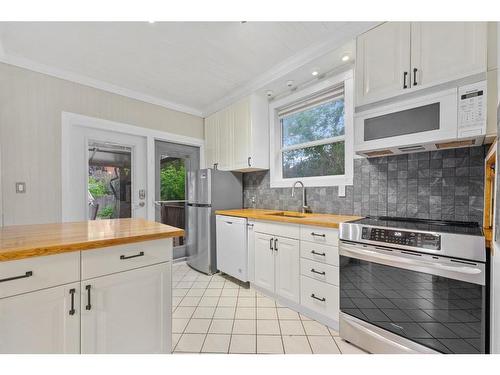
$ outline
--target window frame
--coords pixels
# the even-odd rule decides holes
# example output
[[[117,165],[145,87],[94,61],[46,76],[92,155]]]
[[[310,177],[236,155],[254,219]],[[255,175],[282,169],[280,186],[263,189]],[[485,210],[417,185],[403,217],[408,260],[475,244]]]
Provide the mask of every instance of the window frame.
[[[353,72],[350,70],[331,77],[328,77],[299,91],[270,103],[269,109],[270,121],[270,188],[291,187],[298,180],[302,181],[306,187],[314,187],[352,185],[353,175],[353,119],[354,115],[353,96]],[[304,99],[314,94],[343,83],[344,87],[344,135],[309,142],[282,148],[282,131],[281,122],[278,116],[278,112],[282,108]],[[282,155],[283,149],[288,150],[295,148],[303,148],[317,145],[334,143],[336,140],[340,141],[344,140],[344,164],[344,175],[312,176],[313,177],[283,178],[282,159]]]

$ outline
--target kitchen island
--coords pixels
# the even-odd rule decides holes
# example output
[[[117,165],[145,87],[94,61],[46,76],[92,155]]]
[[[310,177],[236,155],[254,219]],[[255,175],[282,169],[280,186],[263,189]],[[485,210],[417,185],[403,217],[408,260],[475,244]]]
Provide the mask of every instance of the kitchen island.
[[[171,271],[173,238],[185,234],[182,229],[140,219],[115,219],[96,221],[4,227],[0,229],[0,353],[171,353]]]

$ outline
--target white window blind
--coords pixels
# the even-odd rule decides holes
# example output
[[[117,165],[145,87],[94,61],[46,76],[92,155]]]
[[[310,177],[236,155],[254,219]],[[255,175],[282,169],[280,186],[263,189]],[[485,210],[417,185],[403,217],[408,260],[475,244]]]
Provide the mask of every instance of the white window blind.
[[[314,94],[306,98],[300,100],[284,107],[279,108],[278,113],[278,117],[281,118],[291,115],[295,113],[304,111],[310,108],[315,107],[322,104],[332,100],[340,98],[344,96],[344,86],[345,85],[341,84],[322,91]]]

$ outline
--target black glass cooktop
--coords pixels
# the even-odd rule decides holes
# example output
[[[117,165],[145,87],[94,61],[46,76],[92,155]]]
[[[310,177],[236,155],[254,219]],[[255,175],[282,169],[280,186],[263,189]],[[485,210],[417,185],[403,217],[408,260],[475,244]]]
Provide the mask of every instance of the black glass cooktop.
[[[422,219],[413,218],[391,217],[387,216],[373,217],[370,216],[365,218],[351,222],[357,224],[402,229],[413,230],[417,231],[419,230],[426,231],[461,234],[482,236],[483,234],[481,226],[476,222],[451,221]]]

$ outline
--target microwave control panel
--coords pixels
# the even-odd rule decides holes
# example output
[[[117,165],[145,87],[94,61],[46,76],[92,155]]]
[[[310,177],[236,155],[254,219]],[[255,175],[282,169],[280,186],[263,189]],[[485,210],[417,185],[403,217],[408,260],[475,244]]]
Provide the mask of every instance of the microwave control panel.
[[[486,131],[486,108],[487,90],[486,81],[482,81],[473,84],[462,86],[458,88],[458,138],[463,137],[480,135],[484,135]]]

